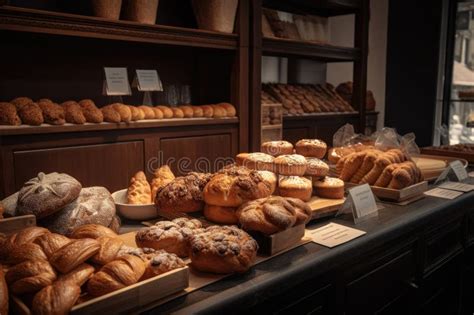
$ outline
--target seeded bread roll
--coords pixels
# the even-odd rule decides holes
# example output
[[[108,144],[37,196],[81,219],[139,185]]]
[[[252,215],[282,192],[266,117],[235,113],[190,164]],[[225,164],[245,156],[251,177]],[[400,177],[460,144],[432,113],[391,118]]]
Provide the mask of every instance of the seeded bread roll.
[[[256,241],[245,232],[234,226],[212,226],[207,228],[201,233],[194,235],[190,240],[190,249],[189,253],[192,267],[203,272],[209,272],[221,274],[225,274],[237,272],[240,273],[247,271],[255,261],[258,248]]]
[[[14,99],[9,102],[14,105],[17,109],[19,109],[23,106],[33,102],[34,101],[30,98],[26,97],[18,97]]]
[[[41,109],[37,103],[29,103],[25,105],[18,109],[18,114],[23,124],[37,126],[41,125],[44,121],[43,114]]]
[[[327,149],[327,147],[326,143],[320,140],[316,139],[302,139],[297,142],[295,146],[296,153],[302,155],[306,157],[315,157],[320,159],[324,157],[326,153]]]
[[[74,124],[83,124],[87,121],[84,115],[81,107],[77,102],[73,101],[67,101],[63,103],[62,102],[61,107],[64,109],[66,122]]]
[[[20,125],[21,123],[20,117],[19,117],[17,113],[17,109],[13,104],[5,102],[0,102],[0,125]]]

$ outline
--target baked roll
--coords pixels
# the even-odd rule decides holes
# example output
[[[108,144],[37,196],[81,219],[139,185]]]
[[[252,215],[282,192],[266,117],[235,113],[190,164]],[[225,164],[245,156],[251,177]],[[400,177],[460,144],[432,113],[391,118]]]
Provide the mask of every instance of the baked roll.
[[[275,158],[274,163],[276,172],[280,175],[284,175],[291,176],[289,175],[298,176],[302,176],[305,174],[307,166],[307,162],[304,156],[297,154],[292,154],[288,155],[281,155]]]
[[[96,239],[100,245],[100,249],[91,259],[92,262],[102,265],[104,265],[116,259],[118,253],[124,243],[120,238],[114,237],[102,236]]]
[[[14,266],[9,269],[5,276],[6,281],[9,285],[12,293],[19,295],[36,292],[47,286],[52,284],[56,280],[57,276],[54,270],[48,261],[40,259],[32,260],[25,261]]]
[[[81,239],[75,240],[64,246],[58,250],[51,256],[49,260],[52,265],[58,270],[63,273],[67,273],[74,269],[81,264],[98,253],[101,247],[100,243],[97,240],[85,238]]]
[[[222,102],[224,103],[220,103],[216,105],[219,106],[225,109],[226,113],[226,117],[235,117],[236,115],[236,110],[234,106],[229,103],[228,103]]]
[[[87,121],[84,115],[81,107],[77,102],[73,101],[68,101],[61,104],[61,105],[64,109],[66,122],[74,124],[83,124]]]
[[[143,111],[145,115],[145,119],[155,119],[155,113],[151,106],[142,105],[137,107],[142,110],[144,110]]]
[[[274,160],[273,156],[269,155],[269,154],[257,152],[258,153],[251,153],[247,154],[243,164],[245,166],[248,168],[256,170],[264,170],[273,172],[274,170]]]
[[[213,109],[213,118],[223,118],[227,116],[227,110],[225,108],[218,105],[211,105]]]
[[[35,239],[34,243],[35,243],[40,246],[40,247],[45,254],[48,259],[55,252],[60,248],[72,241],[64,235],[53,233],[49,233],[47,234],[42,235]]]
[[[82,110],[82,112],[87,122],[92,123],[101,123],[104,121],[104,117],[102,111],[98,108],[97,107],[93,101],[89,99],[84,99],[79,102],[79,104]]]
[[[163,113],[163,118],[173,118],[173,112],[170,107],[164,106],[156,106],[156,108],[160,109]]]
[[[326,163],[321,160],[317,158],[313,158],[309,157],[310,158],[306,158],[307,164],[305,175],[307,176],[322,177],[328,175],[329,171],[329,167]]]
[[[95,271],[94,267],[88,264],[84,263],[72,270],[66,274],[58,276],[58,281],[68,282],[72,282],[80,287],[83,285],[91,278]]]
[[[100,296],[120,289],[138,282],[145,272],[146,264],[141,258],[131,255],[124,255],[102,267],[99,272],[98,272],[92,276],[87,285],[88,293],[93,296]]]
[[[1,267],[0,269],[0,314],[8,314],[9,308],[9,293],[7,284],[5,280],[5,276],[3,271]]]
[[[129,107],[123,104],[119,103],[112,103],[114,104],[110,104],[110,105],[115,111],[119,113],[121,122],[127,122],[131,121],[132,115],[131,116],[131,111]]]
[[[130,184],[127,191],[127,198],[128,204],[148,204],[152,203],[151,193],[151,189],[150,185],[147,180],[145,174],[141,171],[135,174],[130,180]]]
[[[47,256],[43,251],[40,246],[34,243],[27,243],[13,247],[6,261],[6,263],[11,265],[18,264],[25,261],[30,260],[47,260]]]
[[[14,105],[17,109],[19,109],[25,105],[26,105],[33,102],[33,101],[31,98],[27,97],[18,97],[14,99],[9,102]]]
[[[294,176],[281,176],[279,180],[279,184],[278,184],[280,196],[285,197],[289,197],[296,198],[300,199],[304,201],[308,201],[311,199],[312,191],[312,181],[304,177]]]
[[[17,109],[13,104],[5,102],[0,102],[0,125],[21,125],[21,121],[20,118],[17,113]]]
[[[37,103],[29,103],[25,105],[18,109],[18,114],[20,118],[22,123],[28,125],[37,126],[41,125],[44,121],[43,114],[41,109]]]
[[[141,110],[135,107],[136,106],[129,105],[129,107],[131,111],[132,116],[131,120],[133,121],[137,121],[141,119],[140,114]],[[143,114],[144,116],[144,113]]]
[[[146,261],[146,268],[144,273],[140,280],[145,280],[165,273],[175,269],[181,268],[186,266],[183,260],[178,257],[177,255],[163,251],[161,251],[155,254],[149,255],[150,257]]]
[[[288,198],[287,196],[286,201],[288,202],[295,208],[296,212],[296,221],[294,225],[305,224],[309,222],[312,216],[312,211],[308,204],[297,198]]]
[[[10,255],[15,249],[20,247],[23,245],[33,242],[37,238],[44,234],[51,233],[47,229],[40,227],[29,227],[24,229],[17,233],[9,235],[8,237],[1,242],[0,251],[0,261],[4,262],[8,260]]]
[[[203,110],[203,113],[204,117],[208,118],[212,118],[214,114],[214,110],[212,106],[208,105],[203,105],[199,107]]]
[[[238,224],[238,218],[236,212],[237,208],[233,207],[226,207],[207,204],[204,207],[203,214],[206,219],[212,222],[220,224],[224,224],[229,225]]]
[[[64,109],[60,106],[58,104],[46,101],[40,101],[39,100],[38,105],[41,109],[45,124],[46,123],[54,125],[62,125],[66,122],[65,117],[65,113]]]
[[[185,116],[183,110],[180,108],[173,107],[172,109],[171,107],[171,109],[173,113],[173,118],[184,118]]]
[[[164,114],[162,110],[156,107],[151,107],[154,112],[155,116],[155,119],[162,119],[164,118]]]
[[[121,121],[121,117],[119,113],[113,106],[109,105],[106,106],[101,108],[101,113],[102,111],[103,117],[105,122],[116,123],[122,122]]]
[[[193,117],[202,117],[204,116],[204,112],[202,108],[199,106],[192,106],[193,112]]]
[[[201,233],[194,235],[190,240],[190,246],[189,255],[192,267],[199,271],[212,273],[225,274],[237,272],[241,273],[247,271],[255,261],[258,248],[258,244],[252,237],[242,230],[234,226],[210,226]]]
[[[298,141],[295,145],[295,149],[296,153],[302,155],[306,157],[313,157],[321,159],[325,156],[327,150],[327,146],[326,143],[320,140],[316,139],[303,139]]]
[[[275,173],[268,171],[258,171],[258,173],[262,176],[263,180],[269,184],[270,186],[270,194],[272,194],[276,191],[277,183],[277,176]]]
[[[32,310],[33,314],[43,315],[60,314],[68,314],[72,307],[74,306],[80,295],[81,291],[80,287],[72,282],[56,281],[55,283],[44,288],[35,295],[32,304]]]
[[[329,177],[319,179],[317,178],[313,178],[313,183],[314,191],[316,195],[323,198],[336,199],[340,199],[344,198],[344,183],[341,179]]]
[[[76,228],[68,235],[70,238],[77,239],[87,238],[96,239],[102,236],[114,237],[118,237],[118,235],[113,231],[109,228],[101,225],[95,224],[86,224]]]
[[[290,142],[286,141],[269,141],[261,144],[261,150],[262,152],[273,156],[276,157],[280,155],[291,154],[293,153],[293,146]]]
[[[175,179],[175,177],[168,165],[164,165],[154,171],[154,178],[152,179],[151,186],[151,192],[152,202],[154,202],[158,191],[165,186],[174,179]]]
[[[193,110],[192,106],[179,106],[179,108],[183,111],[185,119],[186,118],[193,118],[194,114],[194,110]]]

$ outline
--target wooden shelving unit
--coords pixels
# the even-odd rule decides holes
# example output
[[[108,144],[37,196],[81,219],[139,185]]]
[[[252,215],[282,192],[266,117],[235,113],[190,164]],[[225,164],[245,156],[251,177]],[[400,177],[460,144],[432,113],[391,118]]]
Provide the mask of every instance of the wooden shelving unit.
[[[290,59],[308,59],[323,62],[352,62],[354,66],[353,77],[354,86],[353,101],[352,105],[357,113],[327,113],[307,114],[299,116],[284,116],[284,123],[283,138],[290,140],[307,137],[317,137],[332,142],[332,133],[345,123],[351,123],[355,125],[359,132],[364,132],[366,124],[365,95],[367,80],[368,34],[369,16],[369,0],[323,0],[319,1],[305,0],[289,0],[285,1],[269,0],[254,0],[251,5],[251,36],[250,41],[251,47],[250,66],[251,64],[250,100],[253,111],[250,115],[251,121],[251,146],[255,151],[260,147],[259,131],[261,127],[259,114],[261,86],[261,62],[262,56],[273,56],[286,57]],[[261,16],[263,7],[299,14],[324,16],[328,17],[349,14],[355,14],[354,48],[340,47],[328,44],[279,38],[268,38],[262,36]],[[316,124],[320,124],[320,128],[313,127]]]

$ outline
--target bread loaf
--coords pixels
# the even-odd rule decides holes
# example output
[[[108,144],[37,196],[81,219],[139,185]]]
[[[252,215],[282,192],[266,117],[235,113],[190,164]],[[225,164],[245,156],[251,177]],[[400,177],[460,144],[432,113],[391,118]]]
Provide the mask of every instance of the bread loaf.
[[[97,240],[84,238],[85,239],[81,239],[75,240],[64,246],[58,250],[51,256],[49,260],[52,265],[58,270],[63,273],[67,273],[74,269],[81,264],[98,253],[101,247],[99,242]]]

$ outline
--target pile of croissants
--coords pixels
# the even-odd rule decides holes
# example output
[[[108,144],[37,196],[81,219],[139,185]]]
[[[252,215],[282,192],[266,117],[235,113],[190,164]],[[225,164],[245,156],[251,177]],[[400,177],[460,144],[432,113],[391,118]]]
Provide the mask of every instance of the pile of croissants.
[[[163,255],[173,255],[163,251],[148,250],[126,246],[116,233],[106,227],[90,224],[78,227],[68,237],[53,233],[43,227],[30,227],[7,237],[3,235],[0,239],[0,276],[0,314],[8,314],[8,298],[15,302],[11,307],[21,305],[23,309],[28,308],[34,314],[67,314],[73,306],[88,300],[120,289],[146,279],[168,271],[162,268],[158,269],[151,265],[151,261],[157,257],[164,260]]]

